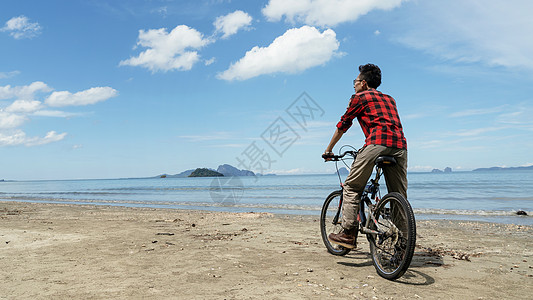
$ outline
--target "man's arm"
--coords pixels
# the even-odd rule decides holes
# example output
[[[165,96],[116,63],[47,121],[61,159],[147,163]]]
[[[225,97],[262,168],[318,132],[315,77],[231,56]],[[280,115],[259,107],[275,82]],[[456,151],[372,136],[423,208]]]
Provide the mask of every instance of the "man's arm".
[[[357,115],[358,111],[363,107],[359,103],[358,97],[357,99],[357,93],[351,96],[349,105],[346,112],[341,118],[340,122],[338,123],[335,131],[327,148],[326,149],[324,154],[332,153],[333,148],[347,130],[352,126],[353,120]],[[326,159],[327,161],[332,159]]]
[[[325,153],[332,153],[332,151],[337,142],[340,140],[344,133],[345,132],[337,128],[334,133],[332,137],[330,142],[325,151]]]

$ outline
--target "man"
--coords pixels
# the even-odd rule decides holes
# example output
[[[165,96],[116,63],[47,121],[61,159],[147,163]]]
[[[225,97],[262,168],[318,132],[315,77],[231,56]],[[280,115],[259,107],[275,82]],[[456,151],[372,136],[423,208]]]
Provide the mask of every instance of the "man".
[[[398,113],[395,100],[390,96],[375,90],[381,85],[381,71],[378,66],[371,64],[358,66],[360,73],[354,81],[354,87],[356,94],[352,95],[347,111],[342,117],[325,151],[325,157],[333,155],[332,150],[343,135],[351,126],[354,118],[357,119],[366,138],[364,147],[359,150],[358,154],[344,183],[343,194],[342,221],[341,225],[343,229],[340,233],[328,235],[330,241],[348,248],[355,248],[359,224],[357,218],[362,193],[372,173],[376,157],[383,155],[394,156],[397,162],[395,166],[384,168],[384,173],[388,192],[399,192],[407,198],[407,145]]]

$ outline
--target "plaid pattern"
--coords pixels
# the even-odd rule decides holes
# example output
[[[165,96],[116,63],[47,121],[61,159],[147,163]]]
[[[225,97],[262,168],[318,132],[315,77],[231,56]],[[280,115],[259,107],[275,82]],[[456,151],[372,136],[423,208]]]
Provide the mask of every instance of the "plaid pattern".
[[[400,120],[395,100],[390,96],[373,89],[352,95],[349,106],[346,112],[341,118],[340,122],[337,124],[337,128],[345,132],[352,126],[353,120],[356,116],[366,138],[365,145],[382,145],[388,147],[403,149],[407,149],[407,143],[403,133],[403,129]]]

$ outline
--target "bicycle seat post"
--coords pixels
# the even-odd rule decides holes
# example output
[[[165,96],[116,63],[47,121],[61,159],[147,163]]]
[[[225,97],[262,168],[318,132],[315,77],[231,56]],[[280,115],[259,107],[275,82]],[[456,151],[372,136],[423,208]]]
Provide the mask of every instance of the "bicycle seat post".
[[[371,179],[372,186],[371,193],[371,199],[375,199],[376,194],[379,190],[379,186],[380,186],[379,182],[381,174],[381,168],[377,166],[376,167],[376,175],[375,179]]]
[[[375,194],[379,189],[379,181],[382,173],[382,169],[387,166],[392,166],[396,164],[396,160],[394,157],[390,156],[380,156],[375,159],[376,172],[376,176],[374,180],[371,180],[374,187],[372,194],[372,198],[374,198]]]

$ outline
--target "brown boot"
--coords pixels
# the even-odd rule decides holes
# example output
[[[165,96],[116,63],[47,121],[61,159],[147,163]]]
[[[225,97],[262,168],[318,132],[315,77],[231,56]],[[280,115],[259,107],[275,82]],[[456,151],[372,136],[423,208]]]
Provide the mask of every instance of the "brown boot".
[[[357,232],[357,228],[355,227],[349,230],[344,229],[339,233],[337,234],[333,233],[329,234],[328,238],[330,242],[340,245],[346,248],[353,249],[356,247]]]

